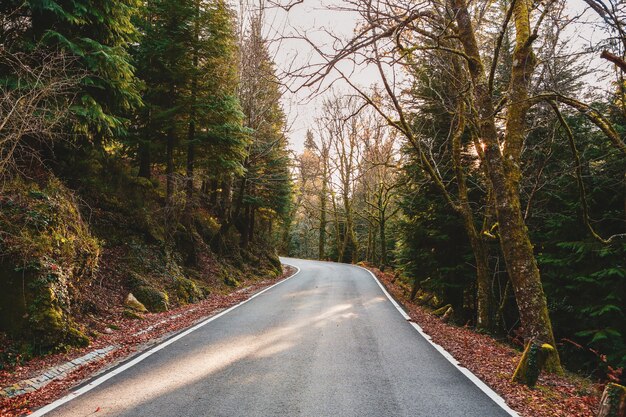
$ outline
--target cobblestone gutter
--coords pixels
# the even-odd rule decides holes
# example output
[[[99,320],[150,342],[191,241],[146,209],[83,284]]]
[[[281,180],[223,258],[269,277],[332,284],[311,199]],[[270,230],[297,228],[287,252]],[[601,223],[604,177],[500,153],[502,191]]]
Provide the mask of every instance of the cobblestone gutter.
[[[58,366],[48,368],[42,372],[39,376],[24,380],[10,386],[0,389],[0,397],[9,398],[35,391],[52,382],[53,380],[62,378],[82,366],[105,357],[110,353],[119,347],[115,345],[112,345],[96,350]]]

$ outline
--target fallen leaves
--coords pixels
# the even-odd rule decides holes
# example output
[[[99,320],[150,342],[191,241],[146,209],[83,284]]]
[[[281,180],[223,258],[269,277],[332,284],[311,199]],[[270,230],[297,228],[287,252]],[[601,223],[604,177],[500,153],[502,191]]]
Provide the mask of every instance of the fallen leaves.
[[[538,384],[534,389],[512,382],[511,378],[521,356],[521,352],[484,334],[480,334],[467,327],[460,327],[445,323],[422,307],[408,300],[406,293],[393,279],[393,274],[370,268],[393,296],[402,303],[410,316],[410,320],[415,322],[432,338],[433,342],[439,344],[455,358],[461,366],[466,367],[501,396],[509,406],[525,417],[593,417],[598,406],[601,392],[599,386],[574,375],[559,376],[553,375],[541,375]]]
[[[0,371],[0,387],[8,386],[27,378],[35,376],[44,369],[61,364],[81,356],[91,351],[112,345],[120,346],[102,359],[90,362],[70,373],[62,379],[54,380],[47,385],[36,391],[15,397],[0,399],[0,416],[5,417],[28,414],[32,410],[50,403],[66,394],[71,388],[88,379],[93,375],[126,359],[130,356],[160,342],[174,333],[190,327],[206,318],[247,299],[260,290],[293,274],[296,268],[286,266],[282,276],[257,282],[245,288],[234,291],[228,294],[212,294],[201,302],[180,307],[162,313],[146,314],[144,320],[134,320],[122,316],[123,306],[119,307],[107,321],[116,323],[107,328],[116,330],[109,333],[102,332],[87,348],[73,349],[69,352],[37,357],[21,366],[17,366],[9,371],[5,370]],[[95,412],[100,411],[99,406]]]

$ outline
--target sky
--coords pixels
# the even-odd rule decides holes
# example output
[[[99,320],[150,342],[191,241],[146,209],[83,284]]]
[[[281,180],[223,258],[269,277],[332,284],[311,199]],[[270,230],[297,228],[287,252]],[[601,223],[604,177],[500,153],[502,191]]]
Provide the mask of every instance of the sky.
[[[331,39],[326,35],[327,30],[344,39],[351,37],[359,16],[353,12],[336,10],[341,4],[341,0],[294,0],[299,2],[288,10],[267,3],[265,15],[265,32],[280,76],[291,68],[301,66],[311,62],[320,62],[311,46],[298,38],[305,33],[316,45],[329,46]],[[305,88],[295,91],[297,83],[287,77],[283,77],[287,84],[283,98],[283,105],[288,117],[290,147],[293,151],[301,153],[307,129],[313,128],[325,94],[315,95],[313,90]],[[581,49],[594,43],[602,33],[593,29],[593,25],[588,24],[574,28],[570,28],[564,36],[573,38],[570,42],[572,49]],[[341,70],[351,72],[350,80],[361,86],[368,87],[378,83],[378,73],[374,67],[352,67],[344,63]],[[567,4],[568,14],[572,16],[582,13],[587,8],[583,0],[569,0]],[[608,63],[595,57],[590,64],[609,69]],[[334,87],[341,91],[350,91],[349,86],[340,82]],[[584,17],[590,21],[597,17],[588,11]],[[285,6],[288,0],[259,0],[263,1],[282,1]],[[589,79],[589,83],[599,82],[595,79]]]

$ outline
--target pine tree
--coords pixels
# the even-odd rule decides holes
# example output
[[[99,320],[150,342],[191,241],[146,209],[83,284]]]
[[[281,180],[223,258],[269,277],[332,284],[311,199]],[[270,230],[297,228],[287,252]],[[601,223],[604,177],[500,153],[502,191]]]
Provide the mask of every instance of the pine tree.
[[[100,141],[104,138],[124,133],[127,114],[141,104],[136,80],[127,49],[136,39],[136,31],[131,20],[140,4],[139,0],[77,0],[73,1],[61,0],[33,0],[23,4],[21,12],[28,17],[28,24],[23,36],[21,48],[29,49],[38,45],[44,45],[52,50],[60,49],[76,57],[76,65],[85,70],[87,75],[82,82],[82,88],[72,107],[73,112],[78,116],[79,123],[73,128]]]

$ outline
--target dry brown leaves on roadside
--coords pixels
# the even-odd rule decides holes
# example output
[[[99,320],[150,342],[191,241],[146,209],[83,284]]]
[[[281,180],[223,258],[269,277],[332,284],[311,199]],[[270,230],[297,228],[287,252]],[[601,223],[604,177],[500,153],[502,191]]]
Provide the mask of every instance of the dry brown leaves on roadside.
[[[467,327],[460,327],[445,323],[418,304],[409,301],[405,291],[393,281],[393,273],[382,273],[379,269],[368,267],[376,275],[395,298],[402,303],[412,319],[430,336],[434,342],[440,345],[456,359],[460,365],[468,369],[505,399],[506,403],[523,417],[591,417],[595,415],[600,395],[599,386],[572,375],[561,376],[549,375],[542,375],[536,388],[532,389],[510,381],[514,371],[521,356],[521,352],[496,340],[491,336],[478,333]]]
[[[229,294],[213,294],[201,302],[184,306],[161,313],[146,314],[144,320],[136,320],[125,318],[120,314],[114,314],[115,320],[109,323],[118,329],[109,334],[103,334],[93,340],[89,347],[78,349],[74,349],[68,352],[35,358],[24,365],[15,368],[10,371],[0,371],[0,387],[5,387],[40,374],[42,370],[59,365],[97,349],[116,344],[120,348],[113,351],[103,359],[85,364],[62,379],[56,380],[36,391],[12,398],[0,400],[0,416],[5,417],[27,414],[32,410],[54,401],[65,394],[74,386],[88,379],[96,373],[121,361],[133,354],[167,337],[173,333],[189,327],[216,313],[217,310],[228,308],[245,300],[258,291],[280,280],[292,275],[296,270],[291,267],[286,267],[281,277],[257,282],[248,287],[234,291]],[[148,328],[151,330],[138,334],[139,332]]]

